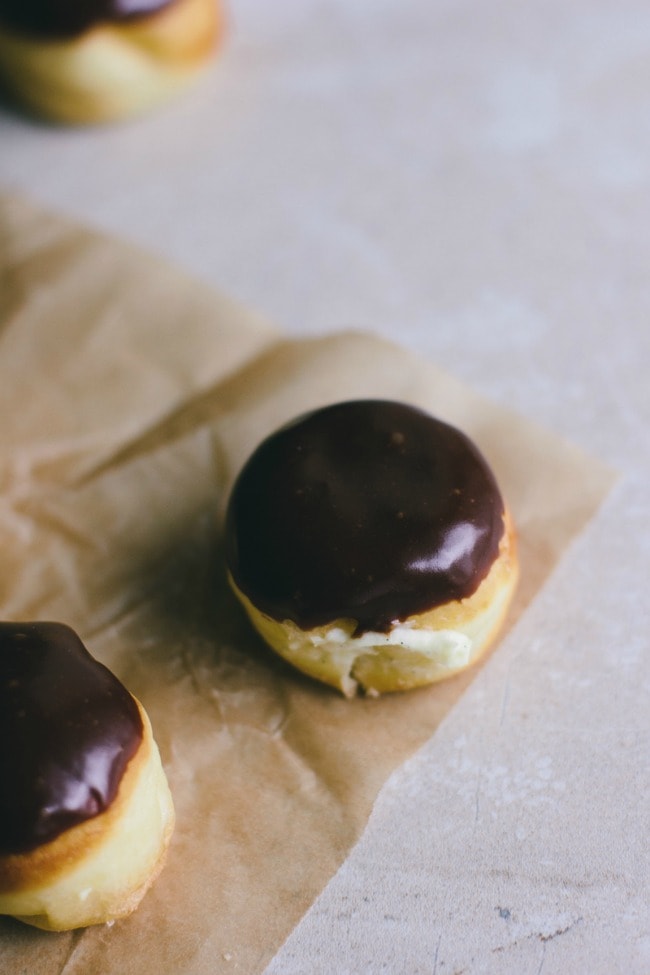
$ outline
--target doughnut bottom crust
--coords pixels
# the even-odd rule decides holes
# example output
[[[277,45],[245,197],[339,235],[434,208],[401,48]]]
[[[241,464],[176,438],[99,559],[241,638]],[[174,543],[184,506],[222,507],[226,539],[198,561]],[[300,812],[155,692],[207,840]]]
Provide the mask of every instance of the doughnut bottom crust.
[[[506,511],[504,532],[497,557],[489,573],[472,596],[408,618],[395,624],[388,633],[367,632],[354,637],[355,621],[343,619],[306,631],[301,629],[292,620],[277,621],[256,608],[230,577],[230,584],[244,607],[253,625],[270,647],[288,662],[304,673],[339,690],[348,698],[362,692],[372,696],[388,692],[403,691],[434,683],[454,675],[477,662],[491,644],[501,628],[518,581],[518,565],[515,533],[510,515]]]
[[[217,0],[176,0],[171,4],[148,16],[129,22],[101,23],[76,38],[60,40],[40,39],[16,33],[0,25],[0,80],[13,97],[35,115],[52,121],[71,124],[108,122],[144,112],[184,88],[209,61],[223,30],[223,18]]]
[[[48,843],[29,852],[0,857],[0,914],[11,915],[28,924],[48,931],[62,931],[115,920],[133,912],[162,869],[175,823],[174,807],[149,720],[143,708],[139,704],[144,730],[142,742],[126,769],[115,800],[105,812],[66,831]]]

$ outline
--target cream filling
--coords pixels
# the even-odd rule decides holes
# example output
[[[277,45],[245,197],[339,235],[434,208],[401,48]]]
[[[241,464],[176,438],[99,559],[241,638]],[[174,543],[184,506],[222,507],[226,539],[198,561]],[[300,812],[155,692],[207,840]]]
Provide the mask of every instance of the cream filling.
[[[310,647],[319,652],[325,650],[334,657],[340,657],[342,662],[354,658],[362,651],[373,650],[379,653],[384,648],[402,649],[420,654],[441,668],[453,670],[467,665],[471,660],[473,640],[467,633],[452,629],[431,630],[415,628],[413,624],[406,623],[395,626],[387,633],[369,631],[354,637],[341,626],[332,626],[325,635],[315,631],[307,631],[289,636],[289,650],[307,653]]]
[[[369,632],[354,636],[355,622],[350,620],[338,620],[329,625],[304,631],[291,621],[278,621],[257,610],[230,579],[255,628],[274,650],[302,671],[339,688],[347,696],[354,696],[361,687],[369,694],[421,685],[443,679],[463,669],[476,660],[500,622],[512,592],[512,586],[503,586],[488,605],[465,622],[452,628],[427,627],[415,617],[395,624],[387,633]]]

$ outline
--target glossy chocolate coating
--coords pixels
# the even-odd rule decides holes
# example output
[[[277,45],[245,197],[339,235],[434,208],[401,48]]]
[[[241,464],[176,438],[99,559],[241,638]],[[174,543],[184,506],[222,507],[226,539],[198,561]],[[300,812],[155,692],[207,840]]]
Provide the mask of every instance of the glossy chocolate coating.
[[[142,740],[143,726],[136,702],[115,676],[90,655],[75,632],[63,624],[49,623],[0,623],[0,854],[22,853],[38,847],[73,826],[105,811],[114,799],[127,764]]]
[[[289,619],[305,630],[344,618],[356,620],[356,634],[368,631],[386,632],[396,622],[474,593],[496,559],[503,530],[503,502],[494,478],[483,457],[464,434],[421,411],[400,403],[376,400],[341,403],[314,412],[281,429],[261,444],[242,470],[231,495],[226,524],[227,561],[235,583],[259,610],[279,621]]]
[[[0,23],[18,32],[43,39],[63,39],[78,36],[99,23],[132,20],[146,16],[170,4],[174,0],[0,0]]]

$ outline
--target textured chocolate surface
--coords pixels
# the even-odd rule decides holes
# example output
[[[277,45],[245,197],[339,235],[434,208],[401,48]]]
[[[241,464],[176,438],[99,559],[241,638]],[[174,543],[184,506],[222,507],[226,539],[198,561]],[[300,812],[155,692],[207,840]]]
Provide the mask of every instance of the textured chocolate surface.
[[[72,629],[59,623],[0,623],[0,855],[25,852],[53,839],[67,829],[106,810],[116,796],[124,770],[142,740],[142,722],[136,702],[115,676],[90,655]]]
[[[356,633],[388,630],[394,622],[474,593],[496,559],[503,530],[503,503],[495,479],[478,450],[463,433],[406,404],[376,400],[341,403],[313,412],[278,431],[260,445],[239,475],[230,499],[226,527],[227,560],[235,583],[257,608],[277,620],[291,619],[305,630],[348,617],[357,622]]]
[[[71,38],[81,34],[95,25],[104,22],[130,20],[146,16],[169,4],[175,0],[0,0],[0,23],[12,29],[35,37],[57,39]]]

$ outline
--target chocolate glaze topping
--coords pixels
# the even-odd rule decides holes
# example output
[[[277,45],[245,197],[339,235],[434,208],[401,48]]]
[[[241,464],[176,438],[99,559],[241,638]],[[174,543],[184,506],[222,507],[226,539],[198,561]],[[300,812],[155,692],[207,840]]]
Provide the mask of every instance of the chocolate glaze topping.
[[[106,810],[114,799],[127,764],[142,740],[143,729],[139,710],[133,698],[113,674],[91,656],[73,630],[63,624],[49,623],[0,623],[0,855],[26,852],[54,838],[69,828]]]
[[[0,0],[0,23],[16,31],[44,39],[62,39],[75,37],[101,22],[133,20],[146,16],[169,4],[175,0]]]
[[[474,593],[496,559],[503,530],[504,505],[494,478],[481,454],[463,433],[415,408],[399,403],[375,400],[341,403],[310,413],[275,433],[259,446],[240,473],[229,502],[226,526],[227,561],[235,583],[257,608],[277,620],[291,619],[304,630],[349,617],[357,622],[356,634],[369,631],[385,632],[397,621]]]

